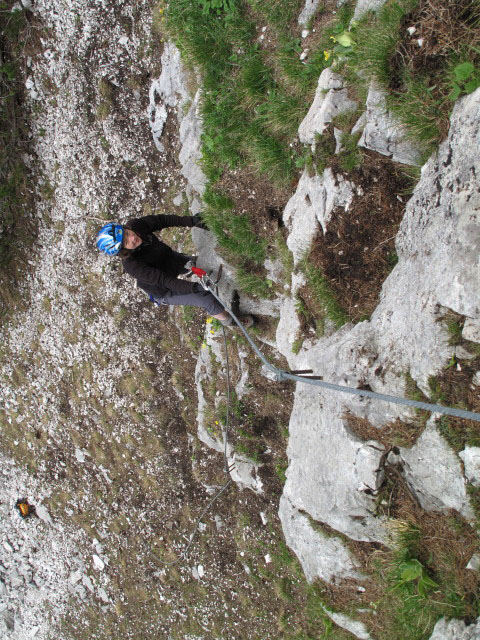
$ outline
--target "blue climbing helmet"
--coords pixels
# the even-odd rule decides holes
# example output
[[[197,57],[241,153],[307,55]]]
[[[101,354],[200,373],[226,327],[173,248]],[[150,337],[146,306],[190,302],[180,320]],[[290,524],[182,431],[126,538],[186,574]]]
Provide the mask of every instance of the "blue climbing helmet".
[[[124,232],[124,228],[122,225],[114,223],[110,223],[103,226],[97,234],[97,245],[98,249],[110,256],[116,255],[121,251]]]

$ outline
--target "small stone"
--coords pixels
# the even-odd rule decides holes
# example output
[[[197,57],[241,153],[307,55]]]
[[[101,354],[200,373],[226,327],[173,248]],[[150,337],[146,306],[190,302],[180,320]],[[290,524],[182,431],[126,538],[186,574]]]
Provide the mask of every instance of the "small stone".
[[[200,579],[204,577],[204,569],[203,565],[198,565],[197,572],[198,570],[198,575]]]
[[[412,27],[407,28],[407,30],[410,36],[413,36],[416,32],[416,28],[412,26]]]
[[[4,549],[8,552],[11,553],[13,553],[14,549],[13,548],[10,544],[10,543],[5,541],[3,544]]]
[[[104,569],[105,565],[101,558],[98,555],[94,554],[93,553],[92,559],[93,557],[93,562],[95,569],[101,571]]]
[[[303,29],[305,30],[302,30],[301,35],[302,39],[306,38],[309,34],[311,32],[307,29]]]
[[[83,575],[82,580],[83,585],[91,592],[93,593],[94,591],[93,583],[88,575]]]
[[[474,342],[480,343],[480,320],[471,318],[466,318],[462,332],[462,337],[466,340]]]
[[[265,560],[266,564],[272,563],[271,562],[271,556],[270,554],[266,554],[265,556]]]
[[[474,554],[470,560],[467,565],[467,569],[469,569],[475,571],[480,571],[480,554]]]
[[[107,603],[110,601],[106,592],[105,589],[101,588],[98,591],[98,595],[102,601]]]
[[[480,386],[480,371],[477,371],[474,375],[472,379],[473,384],[477,386]]]
[[[424,39],[422,38],[421,38],[417,40],[417,43],[419,47],[422,47],[424,43]]]
[[[470,360],[476,357],[475,356],[475,355],[471,353],[465,348],[460,345],[455,348],[455,354],[457,358],[457,359],[464,360]]]
[[[76,448],[75,451],[75,456],[77,461],[81,463],[84,463],[86,458],[85,457],[85,451],[82,450],[78,448]]]
[[[52,524],[52,521],[50,516],[45,506],[40,504],[36,506],[36,513],[39,518],[43,521],[48,524]]]

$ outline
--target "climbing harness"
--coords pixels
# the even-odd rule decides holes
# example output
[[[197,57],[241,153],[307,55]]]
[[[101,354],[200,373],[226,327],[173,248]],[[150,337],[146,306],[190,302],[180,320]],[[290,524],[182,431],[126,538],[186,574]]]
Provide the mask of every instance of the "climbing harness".
[[[398,396],[383,394],[363,389],[359,389],[327,382],[319,376],[309,375],[313,373],[311,369],[306,370],[284,371],[271,364],[260,350],[242,325],[238,317],[225,304],[219,297],[217,285],[221,275],[222,267],[220,266],[216,279],[214,281],[207,272],[197,267],[192,267],[191,272],[197,276],[203,288],[211,293],[228,312],[255,352],[267,368],[274,373],[275,381],[291,380],[321,387],[334,391],[367,397],[437,413],[480,422],[480,414],[474,412],[436,404],[412,400]],[[228,442],[230,390],[229,363],[225,327],[222,327],[226,357],[227,395],[227,407],[225,425],[223,430],[224,456],[224,471],[228,477],[233,470],[234,464],[228,465]],[[213,503],[220,497],[233,481],[231,477],[227,481],[211,499],[196,522],[188,544],[184,551],[173,561],[169,562],[163,561],[151,552],[156,561],[168,566],[175,564],[186,558],[203,517],[208,511]]]

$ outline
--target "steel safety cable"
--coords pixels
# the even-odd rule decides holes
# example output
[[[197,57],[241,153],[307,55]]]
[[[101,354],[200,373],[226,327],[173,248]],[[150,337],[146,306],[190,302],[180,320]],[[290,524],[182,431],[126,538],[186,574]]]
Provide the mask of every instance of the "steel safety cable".
[[[394,396],[352,387],[331,383],[311,377],[306,377],[282,370],[271,364],[261,352],[232,310],[227,308],[225,304],[219,297],[210,284],[211,280],[208,276],[204,276],[201,280],[202,286],[210,292],[227,310],[244,335],[248,342],[265,365],[270,370],[275,374],[276,381],[291,380],[325,388],[333,391],[377,399],[383,401],[425,410],[434,413],[439,413],[465,419],[468,419],[480,422],[480,413],[455,408],[437,404],[413,400],[399,396]]]

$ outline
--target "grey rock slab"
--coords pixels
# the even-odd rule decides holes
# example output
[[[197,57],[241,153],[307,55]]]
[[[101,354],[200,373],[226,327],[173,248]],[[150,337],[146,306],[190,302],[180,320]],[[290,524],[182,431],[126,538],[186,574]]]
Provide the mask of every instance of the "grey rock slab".
[[[478,343],[480,343],[480,321],[477,317],[476,319],[470,318],[466,318],[462,332],[462,337],[466,340]]]
[[[180,102],[188,99],[188,94],[186,88],[186,80],[180,58],[180,53],[176,46],[171,42],[167,41],[164,46],[164,50],[161,57],[162,70],[160,77],[153,82],[150,87],[149,96],[148,118],[155,146],[162,154],[165,150],[161,138],[168,114],[167,106],[176,107]]]
[[[206,184],[206,178],[199,164],[201,157],[201,145],[202,123],[199,111],[200,91],[198,91],[187,113],[183,118],[180,125],[179,133],[181,148],[179,155],[179,160],[182,167],[181,172],[194,190],[199,194],[203,194]]]
[[[315,13],[321,0],[306,0],[305,5],[302,10],[298,18],[298,24],[302,26],[306,25],[310,19]]]
[[[180,52],[173,42],[167,41],[164,45],[164,49],[161,58],[162,71],[156,85],[156,90],[166,104],[173,107],[177,106],[180,103],[188,100],[189,96],[186,88],[187,84],[187,78],[185,74],[181,60]]]
[[[287,451],[289,463],[283,495],[288,498],[298,511],[305,511],[317,520],[356,540],[385,542],[386,534],[379,519],[374,516],[374,498],[365,491],[369,488],[374,492],[379,485],[380,477],[377,473],[383,451],[380,445],[372,445],[362,442],[347,431],[343,423],[343,412],[341,406],[326,391],[298,383],[289,428],[289,441]]]
[[[353,20],[359,20],[366,12],[371,11],[377,11],[384,5],[386,0],[358,0],[355,9]]]
[[[480,447],[466,446],[464,450],[459,453],[460,458],[462,459],[464,463],[465,475],[468,481],[475,486],[480,486]]]
[[[352,136],[362,132],[363,132],[364,129],[367,123],[367,114],[365,111],[359,118],[353,127],[351,131]]]
[[[333,212],[337,208],[342,208],[347,212],[352,202],[355,194],[355,185],[341,176],[334,174],[331,168],[326,168],[322,175],[309,176],[307,171],[303,172],[294,195],[290,198],[283,212],[283,221],[289,232],[287,240],[287,245],[293,255],[295,264],[297,264],[309,249],[312,242],[319,229],[319,224],[325,234]]]
[[[296,554],[301,564],[308,582],[312,583],[317,578],[328,583],[334,583],[339,579],[345,579],[349,578],[359,580],[363,579],[358,563],[339,537],[325,534],[313,528],[307,516],[298,510],[284,494],[280,499],[279,515],[287,544]]]
[[[371,87],[368,93],[366,107],[366,115],[367,121],[358,144],[362,146],[391,158],[397,162],[412,165],[419,165],[421,154],[411,141],[406,140],[405,130],[392,116],[386,107],[384,94],[381,90]]]
[[[356,109],[357,103],[349,99],[347,90],[343,88],[343,80],[341,76],[333,72],[331,67],[323,70],[320,76],[313,102],[307,114],[299,127],[298,132],[300,141],[304,144],[314,144],[316,134],[322,134],[329,123],[337,116],[349,111]]]
[[[441,618],[436,624],[429,640],[480,640],[480,618],[477,618],[477,621],[467,626],[463,620],[451,619]]]
[[[411,449],[401,448],[401,455],[404,462],[403,472],[408,483],[413,490],[423,508],[429,511],[447,512],[451,509],[456,509],[468,520],[474,520],[474,513],[469,502],[460,462],[455,454],[444,439],[438,432],[435,425],[436,417],[432,416],[420,437]]]
[[[441,319],[447,308],[473,319],[480,318],[480,196],[478,190],[480,131],[480,90],[457,102],[454,108],[448,137],[422,169],[421,178],[407,206],[396,242],[399,261],[384,284],[378,306],[369,321],[345,327],[295,355],[291,353],[292,336],[298,327],[294,303],[286,298],[282,304],[276,342],[292,369],[311,369],[326,381],[351,387],[369,386],[373,391],[405,397],[405,373],[409,372],[420,387],[429,394],[428,378],[442,370],[450,361],[454,348],[448,344],[448,333]],[[384,541],[388,538],[382,521],[374,517],[368,488],[374,490],[380,478],[376,473],[382,451],[357,440],[349,430],[345,418],[346,411],[367,419],[378,428],[399,417],[405,419],[413,415],[412,409],[393,404],[320,389],[299,382],[290,423],[289,464],[284,492],[295,508],[355,539]],[[424,503],[440,509],[455,508],[467,516],[471,514],[459,461],[437,436],[432,434],[436,449],[426,446],[404,453],[415,470],[410,472],[409,480],[414,488],[416,474]],[[439,468],[433,453],[443,456]]]
[[[335,624],[348,631],[360,640],[372,640],[372,638],[368,632],[365,626],[362,622],[356,621],[343,614],[332,612],[326,609],[325,608],[325,612]]]

